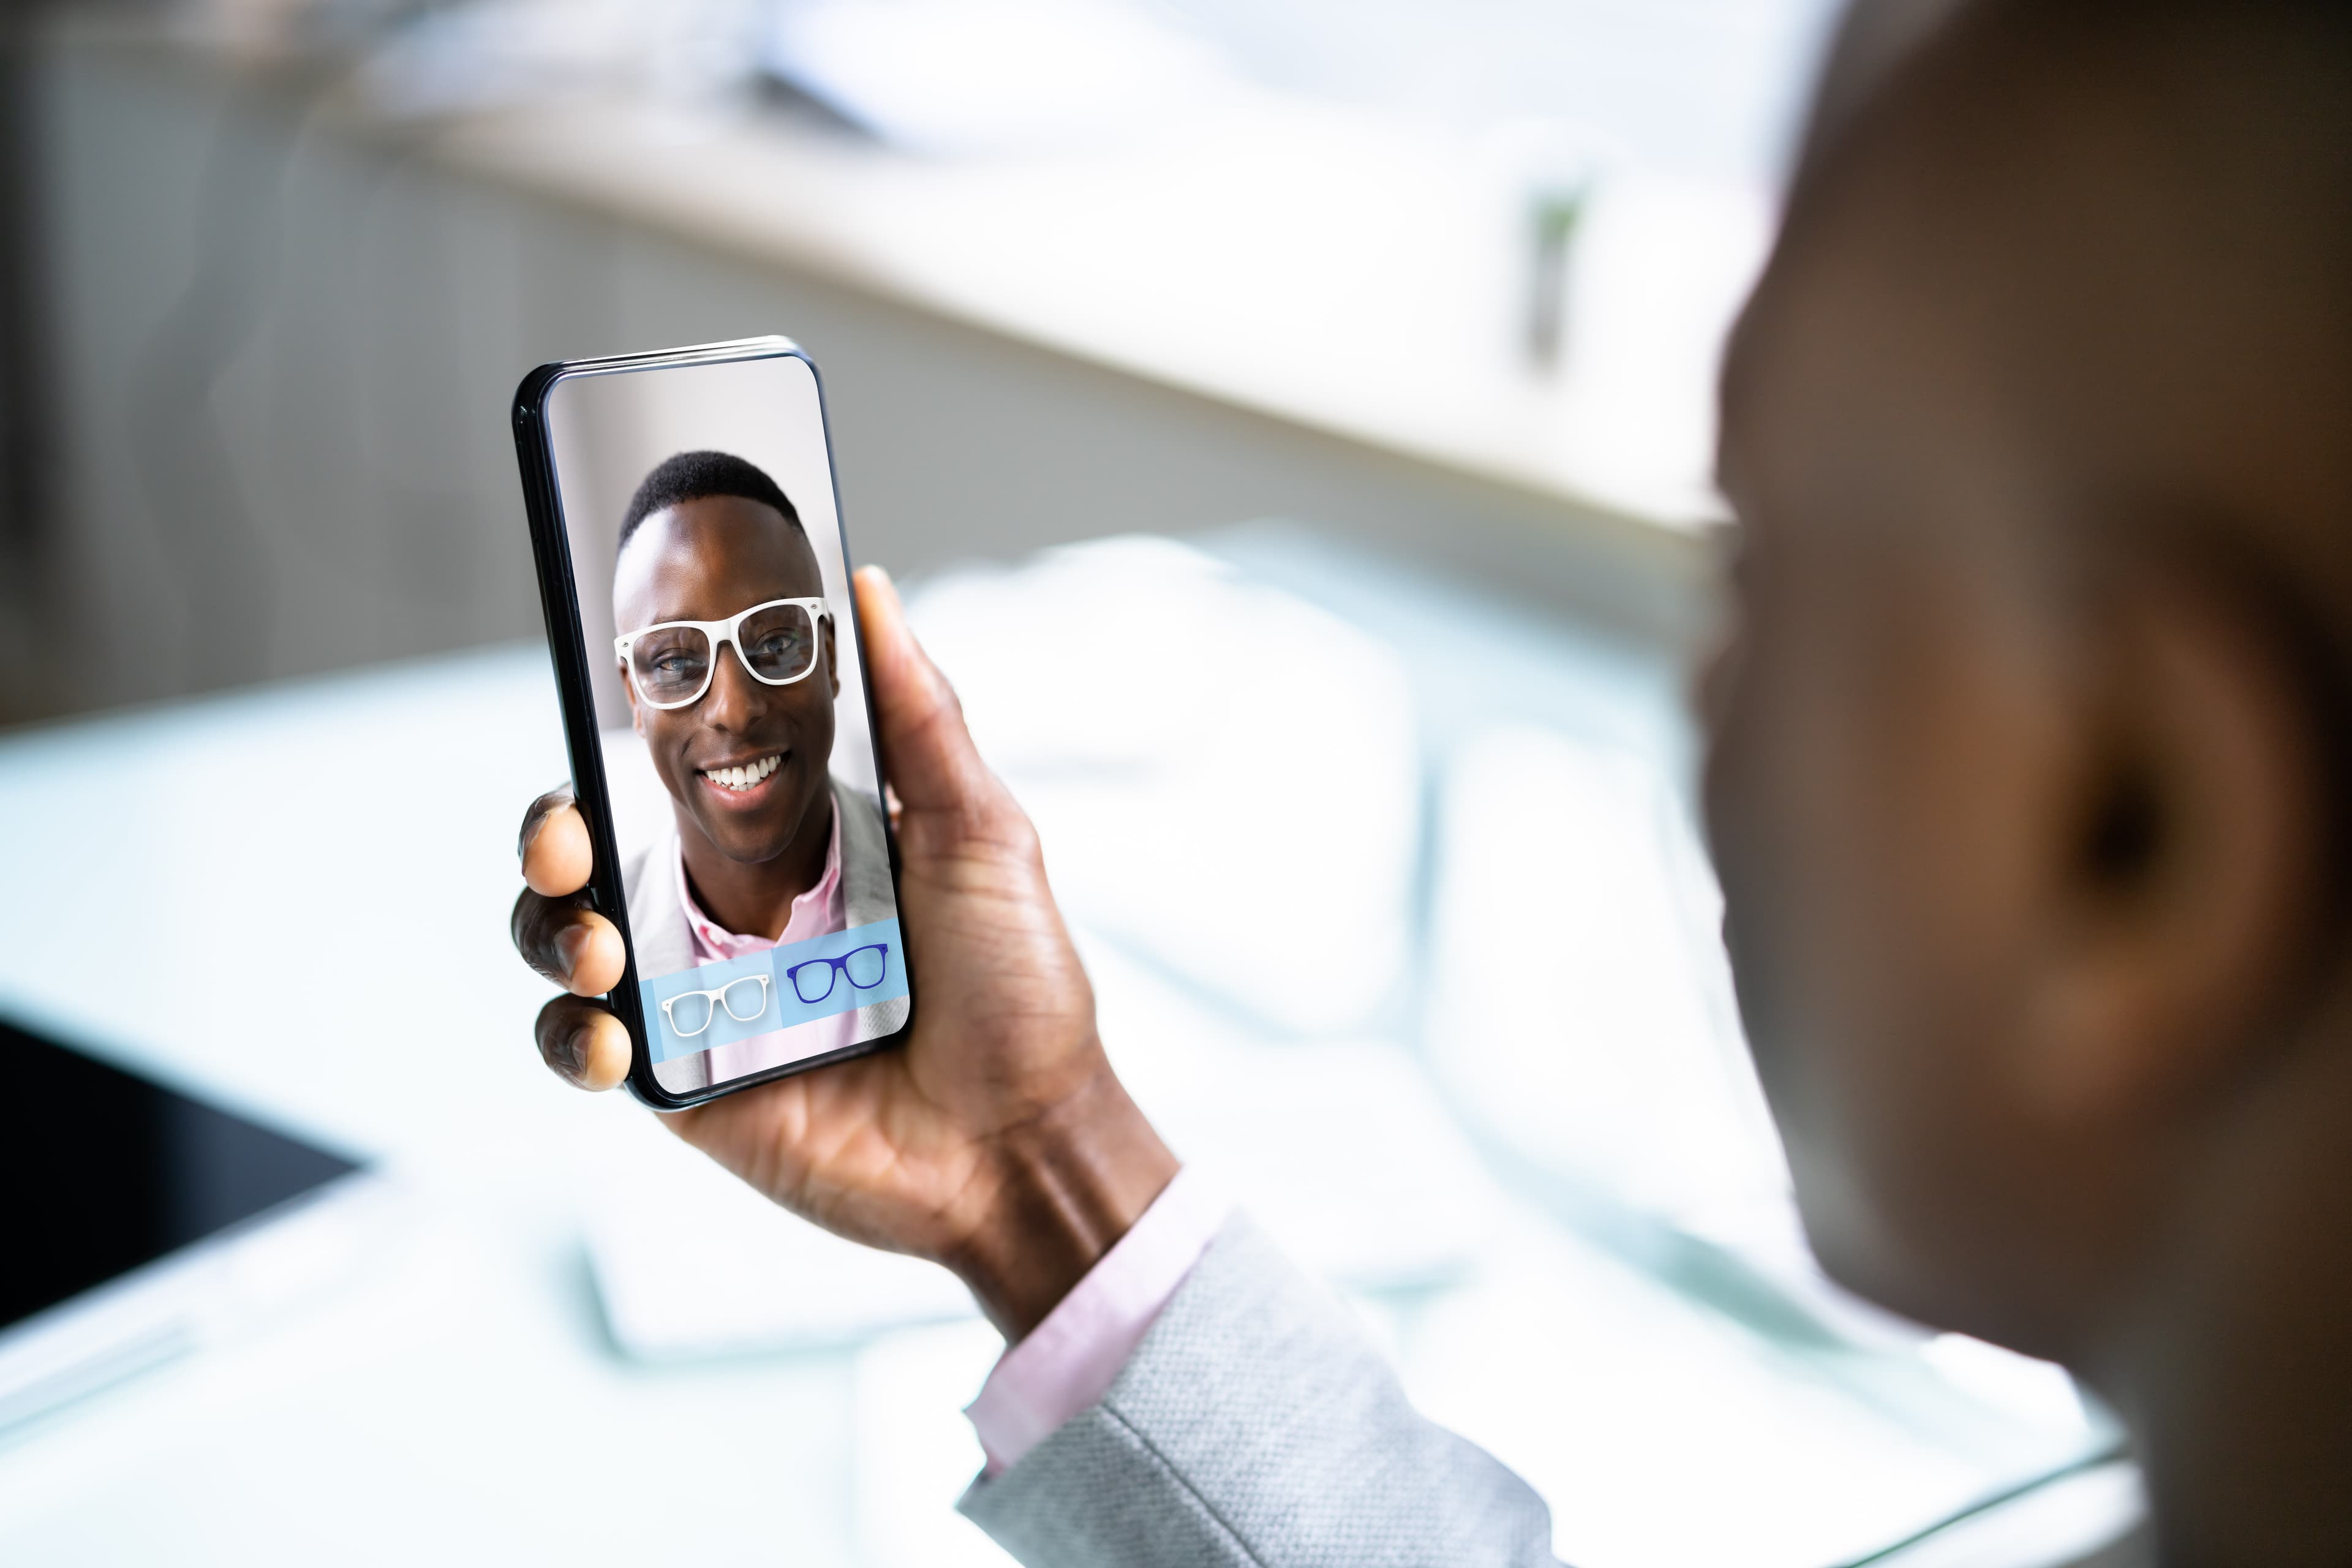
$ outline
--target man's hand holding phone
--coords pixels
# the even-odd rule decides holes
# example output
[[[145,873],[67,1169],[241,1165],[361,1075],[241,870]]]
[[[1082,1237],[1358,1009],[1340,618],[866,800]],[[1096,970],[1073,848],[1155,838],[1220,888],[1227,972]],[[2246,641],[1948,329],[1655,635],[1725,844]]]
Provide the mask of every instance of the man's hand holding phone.
[[[924,989],[907,1045],[757,1087],[663,1117],[681,1136],[780,1204],[843,1237],[940,1262],[960,1275],[1009,1339],[1024,1336],[1132,1224],[1173,1175],[1178,1164],[1113,1075],[1097,1033],[1092,992],[1052,899],[1033,826],[977,755],[952,690],[914,640],[887,576],[868,566],[855,580],[883,743],[898,804],[901,917]],[[610,1089],[625,1079],[632,1048],[625,1028],[593,1000],[620,984],[625,952],[617,929],[574,900],[591,873],[590,836],[567,788],[536,800],[524,818],[520,853],[527,889],[515,907],[512,933],[527,963],[569,989],[541,1010],[535,1030],[542,1057],[558,1074],[588,1089]]]

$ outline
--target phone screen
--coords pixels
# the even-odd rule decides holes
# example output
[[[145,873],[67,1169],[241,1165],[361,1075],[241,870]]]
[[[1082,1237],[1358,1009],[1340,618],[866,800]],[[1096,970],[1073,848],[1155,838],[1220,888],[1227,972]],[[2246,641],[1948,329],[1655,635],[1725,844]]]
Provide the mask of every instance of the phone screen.
[[[885,815],[817,375],[797,353],[772,350],[761,357],[567,369],[544,392],[543,422],[606,780],[610,819],[653,1077],[665,1092],[688,1097],[862,1047],[900,1030],[912,1007]]]

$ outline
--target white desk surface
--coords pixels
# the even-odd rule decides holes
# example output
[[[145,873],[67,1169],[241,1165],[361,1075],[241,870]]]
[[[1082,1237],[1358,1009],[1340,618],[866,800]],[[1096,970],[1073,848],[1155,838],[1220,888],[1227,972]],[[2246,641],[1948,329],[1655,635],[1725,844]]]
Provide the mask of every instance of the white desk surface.
[[[528,1024],[547,991],[512,959],[504,932],[517,806],[564,771],[543,651],[497,649],[68,724],[0,740],[0,1008],[64,1026],[139,1065],[378,1158],[406,1194],[404,1221],[357,1279],[273,1326],[119,1387],[0,1444],[0,1562],[100,1563],[481,1561],[911,1565],[1003,1561],[949,1506],[979,1458],[960,1412],[999,1347],[978,1321],[898,1331],[854,1351],[647,1368],[621,1359],[604,1337],[580,1245],[583,1195],[617,1163],[694,1159],[623,1097],[588,1098],[551,1081],[529,1046]],[[1499,1199],[1490,1258],[1465,1285],[1376,1316],[1418,1400],[1521,1468],[1555,1503],[1563,1550],[1599,1568],[1742,1559],[1803,1568],[1977,1494],[1995,1467],[1868,1396],[1851,1356],[1795,1360]],[[1234,1026],[1097,952],[1108,1036],[1166,1061]]]

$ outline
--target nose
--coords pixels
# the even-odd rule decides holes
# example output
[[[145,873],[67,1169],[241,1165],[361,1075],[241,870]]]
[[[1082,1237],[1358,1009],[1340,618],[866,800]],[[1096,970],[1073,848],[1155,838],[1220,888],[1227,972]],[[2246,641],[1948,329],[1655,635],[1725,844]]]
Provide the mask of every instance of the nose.
[[[730,639],[721,650],[716,650],[710,687],[702,702],[702,721],[707,726],[727,731],[740,731],[765,714],[768,707],[768,688],[751,675],[740,649]]]

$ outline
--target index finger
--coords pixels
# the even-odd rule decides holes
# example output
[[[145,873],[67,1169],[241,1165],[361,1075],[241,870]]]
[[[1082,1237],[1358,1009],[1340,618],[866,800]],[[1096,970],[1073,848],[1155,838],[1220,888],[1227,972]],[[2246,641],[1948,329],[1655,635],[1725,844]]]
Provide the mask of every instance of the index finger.
[[[585,886],[593,870],[593,852],[584,819],[577,810],[572,787],[567,784],[539,796],[526,812],[518,843],[524,879],[533,890],[546,897],[564,897]]]

